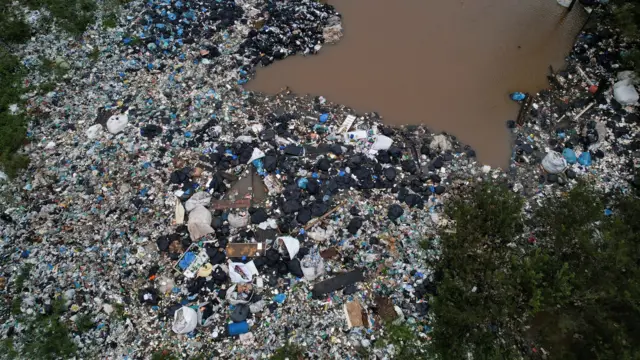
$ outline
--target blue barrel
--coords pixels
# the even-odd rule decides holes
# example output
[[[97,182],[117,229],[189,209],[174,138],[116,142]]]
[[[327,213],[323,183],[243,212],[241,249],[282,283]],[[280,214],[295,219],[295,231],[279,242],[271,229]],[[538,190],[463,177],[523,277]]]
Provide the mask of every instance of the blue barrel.
[[[241,322],[228,324],[228,333],[231,337],[232,336],[243,334],[249,332],[249,327],[249,326],[247,322],[245,321]]]

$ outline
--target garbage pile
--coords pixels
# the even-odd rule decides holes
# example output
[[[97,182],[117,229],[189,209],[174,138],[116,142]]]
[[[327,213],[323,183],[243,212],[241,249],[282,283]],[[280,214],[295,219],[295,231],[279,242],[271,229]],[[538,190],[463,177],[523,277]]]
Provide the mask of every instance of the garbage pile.
[[[595,22],[579,36],[571,54],[567,58],[566,69],[549,74],[550,88],[533,95],[529,95],[530,99],[522,98],[520,93],[513,94],[512,99],[522,102],[523,111],[519,120],[511,120],[506,123],[512,130],[514,141],[510,179],[514,190],[529,197],[552,196],[565,191],[580,180],[593,182],[604,191],[614,193],[637,191],[640,187],[640,139],[638,133],[640,122],[637,114],[638,96],[636,87],[639,83],[635,72],[618,70],[624,68],[624,56],[629,50],[627,45],[616,31]],[[603,17],[601,10],[593,10]]]
[[[79,44],[56,33],[39,36],[19,51],[25,64],[33,70],[27,83],[35,87],[48,79],[36,70],[43,56],[66,64],[66,83],[45,94],[29,92],[26,111],[39,116],[29,129],[29,144],[24,147],[32,162],[21,179],[1,185],[12,197],[0,218],[3,240],[1,266],[5,299],[16,306],[1,328],[2,338],[24,331],[20,316],[49,312],[56,299],[64,300],[63,320],[72,325],[73,339],[84,357],[139,358],[167,349],[180,358],[192,358],[200,354],[221,358],[264,359],[288,342],[302,346],[308,358],[352,357],[364,350],[382,357],[393,357],[393,348],[373,346],[383,333],[383,322],[403,322],[427,339],[431,326],[428,297],[436,291],[426,260],[438,256],[422,247],[447,221],[442,212],[448,197],[469,184],[491,178],[510,182],[514,190],[532,196],[556,192],[573,183],[573,177],[595,177],[605,188],[628,188],[638,131],[630,107],[617,106],[603,85],[594,92],[598,103],[582,114],[581,120],[560,127],[558,107],[569,121],[594,97],[577,71],[585,55],[588,63],[613,44],[583,36],[576,46],[567,71],[553,75],[563,85],[537,96],[523,126],[513,125],[515,139],[514,164],[507,173],[475,163],[475,151],[448,134],[433,134],[424,127],[387,128],[376,113],[361,114],[320,97],[296,97],[286,91],[273,97],[247,92],[241,87],[257,67],[296,53],[313,54],[325,43],[338,41],[341,35],[340,15],[330,6],[314,1],[153,1],[129,3],[113,31],[89,29]],[[611,78],[615,67],[584,65],[584,72],[593,82]],[[78,319],[89,316],[92,326],[81,332]],[[31,272],[16,281],[28,264]],[[625,101],[633,100],[626,85]],[[90,59],[97,47],[99,59]]]

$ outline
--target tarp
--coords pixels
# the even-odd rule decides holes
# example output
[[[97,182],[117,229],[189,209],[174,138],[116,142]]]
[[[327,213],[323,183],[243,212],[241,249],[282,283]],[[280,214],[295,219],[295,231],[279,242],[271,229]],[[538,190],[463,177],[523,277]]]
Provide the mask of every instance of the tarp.
[[[364,277],[362,269],[357,269],[352,271],[326,280],[319,283],[315,284],[312,290],[312,294],[314,298],[318,299],[323,297],[324,295],[343,288],[348,285],[358,282],[364,281]]]

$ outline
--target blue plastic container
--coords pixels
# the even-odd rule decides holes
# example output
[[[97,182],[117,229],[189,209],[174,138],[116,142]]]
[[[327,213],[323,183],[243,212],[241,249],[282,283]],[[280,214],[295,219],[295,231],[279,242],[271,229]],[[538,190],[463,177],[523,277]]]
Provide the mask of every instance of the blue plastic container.
[[[249,332],[249,326],[247,322],[243,321],[244,322],[233,323],[228,325],[228,333],[230,336],[234,336],[242,334]]]

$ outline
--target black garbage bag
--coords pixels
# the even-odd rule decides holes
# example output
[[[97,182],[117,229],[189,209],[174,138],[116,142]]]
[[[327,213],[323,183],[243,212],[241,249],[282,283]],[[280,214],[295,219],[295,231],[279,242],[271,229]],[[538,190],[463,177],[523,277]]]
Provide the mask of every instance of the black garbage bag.
[[[176,184],[181,184],[185,182],[190,179],[191,168],[182,168],[184,169],[174,171],[171,175],[170,178],[171,183]]]
[[[392,145],[388,150],[390,156],[396,158],[400,158],[402,155],[402,150],[398,147],[394,145]]]
[[[325,172],[329,170],[331,165],[330,161],[326,158],[322,158],[317,162],[316,167],[319,169],[317,170],[325,171]]]
[[[161,135],[163,130],[160,126],[153,124],[148,124],[150,125],[143,126],[140,130],[140,135],[149,139],[155,138],[156,136]]]
[[[221,285],[227,282],[228,276],[226,272],[220,267],[215,267],[211,274],[212,279],[216,284]]]
[[[150,305],[157,305],[159,301],[158,293],[157,293],[156,289],[150,287],[143,289],[139,290],[138,297],[139,301],[143,304]]]
[[[300,209],[296,218],[297,222],[304,225],[310,221],[312,217],[311,216],[311,210],[308,208],[304,208]]]
[[[376,156],[377,161],[382,164],[387,164],[391,162],[391,158],[388,151],[378,151],[378,153]]]
[[[297,258],[286,262],[286,265],[289,272],[293,275],[299,278],[300,278],[304,277],[304,273],[302,272],[301,265],[298,259]]]
[[[245,164],[250,160],[253,153],[253,149],[248,147],[249,148],[246,148],[240,153],[239,158],[238,157],[240,163]]]
[[[163,235],[164,236],[160,236],[156,241],[156,243],[160,252],[167,252],[169,248],[170,242],[171,242],[168,237]]]
[[[302,156],[304,153],[304,148],[299,146],[291,145],[287,145],[283,150],[286,155],[297,156]]]
[[[402,169],[407,172],[413,174],[415,174],[417,171],[418,170],[415,161],[411,160],[405,160],[401,162],[402,166]]]
[[[307,187],[306,189],[309,194],[314,195],[318,194],[320,190],[320,185],[316,179],[314,178],[309,178],[308,180]]]
[[[226,259],[226,257],[224,253],[220,251],[216,248],[210,247],[212,248],[206,248],[207,255],[209,256],[210,260],[209,262],[213,265],[219,264],[223,263]]]
[[[276,156],[268,155],[263,158],[263,166],[265,170],[265,171],[272,172],[276,170],[277,166],[277,160]]]
[[[446,188],[444,186],[440,185],[435,188],[435,193],[439,195],[443,194],[446,190]]]
[[[326,294],[336,291],[356,282],[360,282],[364,281],[364,277],[362,269],[357,269],[350,272],[342,274],[332,278],[323,281],[319,283],[315,284],[312,290],[312,295],[314,299],[320,299]]]
[[[274,267],[279,261],[281,256],[279,252],[276,250],[272,248],[270,248],[270,249],[266,251],[265,257],[267,261],[267,266],[272,267]]]
[[[263,208],[258,208],[251,216],[251,223],[254,224],[259,224],[267,220],[268,216],[266,210]]]
[[[250,312],[250,308],[249,305],[245,304],[236,304],[235,308],[230,316],[230,317],[233,322],[241,322],[246,320]]]
[[[302,205],[299,201],[295,200],[287,200],[283,205],[282,209],[285,214],[291,214],[296,212],[299,211],[302,206]]]
[[[398,204],[394,204],[389,207],[388,212],[388,218],[393,221],[397,220],[399,218],[403,215],[404,211],[402,207]]]
[[[424,206],[424,201],[422,197],[418,195],[414,194],[410,194],[405,197],[404,202],[411,208],[416,207],[422,209]]]
[[[409,190],[404,187],[403,187],[399,189],[397,196],[398,201],[403,202],[404,202],[406,198],[409,194]]]
[[[362,219],[358,217],[356,217],[351,220],[347,227],[348,232],[353,235],[355,235],[358,231],[362,225],[363,223]]]
[[[383,173],[386,179],[390,181],[394,181],[396,177],[396,171],[394,168],[390,167],[383,170]]]
[[[331,152],[336,155],[342,155],[343,153],[342,147],[338,144],[332,144],[330,147],[330,152]]]
[[[314,217],[319,217],[325,214],[328,210],[328,205],[324,203],[314,203],[311,207],[311,215]]]
[[[437,157],[433,162],[431,165],[436,169],[437,169],[441,168],[444,164],[442,157]]]

